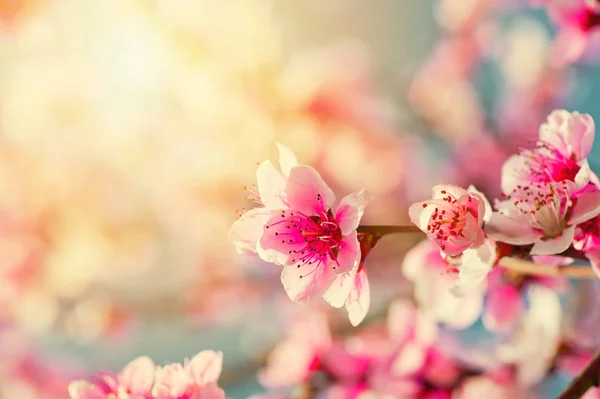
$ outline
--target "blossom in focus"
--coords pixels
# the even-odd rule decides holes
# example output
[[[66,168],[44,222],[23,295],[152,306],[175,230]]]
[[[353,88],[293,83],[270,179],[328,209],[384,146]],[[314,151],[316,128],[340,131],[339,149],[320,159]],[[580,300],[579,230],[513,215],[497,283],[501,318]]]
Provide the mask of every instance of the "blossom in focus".
[[[283,265],[281,280],[289,297],[296,302],[304,302],[324,294],[339,274],[349,272],[358,265],[360,258],[360,249],[356,230],[370,196],[364,189],[343,198],[334,214],[331,208],[336,196],[316,170],[306,165],[298,165],[292,151],[279,144],[281,173],[267,160],[259,166],[257,173],[258,188],[254,200],[261,206],[246,212],[233,224],[229,237],[241,252],[256,252],[263,260]]]
[[[538,146],[534,150],[521,149],[519,154],[513,155],[507,159],[502,168],[501,185],[503,193],[510,196],[514,192],[533,183],[545,184],[552,182],[567,182],[571,191],[581,190],[593,179],[597,179],[589,168],[586,158],[590,151],[593,143],[595,132],[594,122],[590,115],[576,112],[571,113],[565,110],[555,110],[548,116],[547,121],[540,126]]]
[[[101,373],[89,379],[72,382],[69,386],[70,399],[101,399],[107,397],[114,397],[118,399],[136,398],[155,399],[178,399],[185,398],[224,399],[225,395],[223,390],[217,386],[217,381],[221,372],[222,362],[222,353],[207,350],[199,353],[184,365],[176,363],[163,366],[156,366],[150,358],[146,357],[137,358],[131,362],[117,375],[106,373]]]
[[[549,255],[561,253],[572,244],[575,234],[575,226],[591,219],[600,214],[600,191],[585,191],[573,198],[565,182],[549,182],[547,183],[534,183],[524,186],[519,185],[511,194],[509,199],[496,202],[497,212],[493,213],[490,221],[486,225],[486,233],[494,240],[514,245],[528,245],[533,244],[531,255]]]
[[[274,257],[267,257],[284,266],[281,276],[282,283],[289,297],[296,302],[304,302],[324,294],[338,274],[351,271],[360,262],[360,249],[356,230],[369,198],[365,190],[344,197],[334,214],[330,208],[335,198],[333,193],[315,170],[308,166],[297,166],[291,169],[285,192],[289,208],[279,211],[272,215],[265,225],[259,246],[266,251],[276,253]]]
[[[472,188],[468,191],[460,187],[451,185],[435,185],[432,190],[433,199],[412,204],[409,209],[409,214],[411,221],[427,234],[429,240],[448,256],[457,256],[463,253],[467,248],[476,248],[484,244],[485,236],[482,227],[486,217],[486,208],[490,208],[484,196]]]
[[[559,30],[553,46],[553,50],[550,55],[550,62],[558,67],[562,67],[578,60],[583,54],[591,40],[597,36],[598,32],[597,28],[600,23],[600,6],[593,0],[535,0],[534,4],[538,5],[542,4],[546,6],[550,17],[558,26]]]

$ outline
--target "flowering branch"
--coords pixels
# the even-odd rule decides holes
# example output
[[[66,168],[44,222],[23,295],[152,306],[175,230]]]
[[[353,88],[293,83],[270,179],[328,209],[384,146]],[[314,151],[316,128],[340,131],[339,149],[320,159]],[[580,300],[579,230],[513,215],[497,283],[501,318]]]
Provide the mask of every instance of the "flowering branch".
[[[590,267],[571,266],[557,266],[553,265],[539,264],[524,260],[512,257],[503,257],[498,261],[497,265],[506,269],[523,274],[554,276],[563,276],[581,279],[594,279],[598,277]]]
[[[557,399],[573,399],[582,397],[591,387],[596,386],[596,387],[600,386],[600,350],[598,350],[591,361],[582,371],[578,376],[573,379],[569,385],[561,394]]]

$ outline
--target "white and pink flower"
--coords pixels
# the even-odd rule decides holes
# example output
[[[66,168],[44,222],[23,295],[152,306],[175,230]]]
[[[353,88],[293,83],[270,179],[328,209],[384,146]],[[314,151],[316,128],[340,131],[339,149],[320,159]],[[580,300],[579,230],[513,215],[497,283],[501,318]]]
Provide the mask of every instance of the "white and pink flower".
[[[411,221],[427,234],[429,240],[448,256],[460,256],[467,248],[476,248],[484,244],[485,236],[482,227],[486,217],[486,208],[490,208],[484,196],[473,188],[466,190],[460,187],[452,185],[435,185],[432,190],[433,199],[412,204],[409,209],[409,214]]]
[[[351,272],[360,262],[360,249],[356,230],[370,196],[365,190],[351,194],[342,199],[335,213],[331,210],[336,196],[316,170],[308,165],[296,165],[295,156],[286,148],[279,145],[282,174],[278,172],[268,161],[260,165],[257,173],[259,202],[264,206],[246,212],[232,227],[229,238],[239,249],[257,253],[263,260],[283,265],[281,280],[289,297],[296,302],[304,302],[323,295],[339,274]]]
[[[583,189],[592,181],[597,181],[597,177],[591,171],[586,159],[591,149],[593,143],[595,132],[594,122],[590,115],[576,112],[571,113],[565,110],[555,110],[548,116],[547,121],[540,126],[538,146],[534,149],[521,149],[519,153],[508,158],[502,167],[501,182],[502,192],[509,196],[514,192],[533,183],[545,184],[552,182],[565,182],[571,192],[577,192]]]
[[[486,233],[494,240],[513,245],[533,245],[531,255],[551,255],[563,252],[572,244],[575,233],[575,226],[591,219],[600,214],[600,191],[585,191],[573,199],[565,183],[547,183],[534,183],[524,186],[518,186],[507,200],[497,202],[496,207],[498,211],[493,213],[490,221],[486,225]]]
[[[217,382],[221,372],[222,364],[222,353],[207,350],[199,353],[188,362],[183,365],[179,364],[170,364],[162,367],[158,366],[148,357],[141,357],[132,361],[117,375],[106,373],[101,373],[87,380],[74,381],[69,386],[70,399],[103,399],[108,397],[118,399],[181,399],[185,398],[202,399],[225,399],[224,390],[218,387]]]

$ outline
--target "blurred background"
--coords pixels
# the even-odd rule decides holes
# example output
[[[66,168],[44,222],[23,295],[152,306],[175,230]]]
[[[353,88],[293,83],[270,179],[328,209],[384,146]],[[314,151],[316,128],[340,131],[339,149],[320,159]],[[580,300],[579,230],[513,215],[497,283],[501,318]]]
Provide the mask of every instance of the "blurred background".
[[[600,74],[594,73],[594,50],[575,68],[557,71],[546,64],[553,31],[542,10],[533,10],[518,1],[459,0],[289,1],[249,0],[77,0],[0,0],[0,355],[0,399],[62,398],[69,379],[103,369],[118,370],[137,355],[149,354],[157,363],[182,360],[205,348],[224,351],[224,368],[221,384],[232,399],[263,391],[253,376],[291,318],[308,308],[291,302],[279,284],[279,267],[237,254],[226,235],[239,210],[252,206],[243,187],[255,183],[256,162],[277,158],[275,142],[282,142],[296,153],[300,162],[315,165],[339,197],[365,186],[375,197],[363,220],[367,224],[406,224],[408,203],[428,196],[431,185],[442,182],[474,184],[491,198],[499,195],[500,165],[518,146],[532,141],[549,111],[560,106],[598,116]],[[386,237],[368,259],[373,301],[368,319],[381,317],[391,299],[411,292],[399,269],[403,255],[420,237]],[[331,313],[341,329],[350,327],[344,311],[313,304]],[[599,156],[590,156],[591,168],[598,171]]]

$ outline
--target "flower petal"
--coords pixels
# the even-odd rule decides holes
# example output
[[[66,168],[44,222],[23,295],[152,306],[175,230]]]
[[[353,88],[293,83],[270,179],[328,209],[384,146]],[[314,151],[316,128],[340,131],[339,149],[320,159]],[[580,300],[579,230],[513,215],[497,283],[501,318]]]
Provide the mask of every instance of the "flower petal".
[[[513,286],[509,284],[503,284],[488,291],[488,294],[483,315],[483,323],[487,330],[498,333],[503,332],[508,332],[513,329],[520,320],[524,310],[524,304],[522,300],[520,292]]]
[[[359,245],[357,232],[354,230],[341,240],[336,260],[338,261],[334,264],[336,273],[341,273],[348,272],[358,266],[361,258],[360,243]]]
[[[521,221],[510,218],[498,212],[494,212],[491,217],[489,222],[484,227],[486,234],[491,238],[496,241],[502,242],[514,245],[527,245],[533,243],[540,238],[540,234],[529,225],[525,224]]]
[[[588,114],[581,114],[577,112],[573,112],[567,122],[567,127],[569,135],[568,138],[568,144],[572,149],[573,153],[578,161],[584,160],[588,155],[591,150],[594,139],[595,130],[593,118]]]
[[[461,187],[454,185],[441,184],[435,185],[432,189],[432,199],[441,199],[448,196],[448,194],[452,195],[456,200],[463,196],[468,194],[468,191]]]
[[[294,153],[287,147],[279,143],[275,143],[279,151],[279,162],[282,174],[286,177],[289,176],[289,173],[292,167],[296,166],[298,164],[297,159]]]
[[[223,356],[221,352],[217,352],[210,350],[205,350],[200,352],[192,358],[186,367],[192,380],[198,385],[203,385],[216,382],[219,378],[222,368],[222,360]]]
[[[299,264],[284,266],[281,275],[281,280],[285,290],[291,300],[301,303],[307,302],[323,295],[333,282],[337,274],[329,264],[323,264],[318,266],[306,264]]]
[[[496,243],[488,238],[480,247],[472,249],[467,249],[463,254],[461,265],[459,271],[457,284],[452,290],[461,294],[469,293],[483,282],[495,263],[496,257]]]
[[[291,168],[287,182],[286,188],[287,200],[291,208],[298,210],[308,216],[318,214],[329,209],[335,200],[335,196],[332,190],[323,180],[317,171],[312,167],[305,165],[299,165]]]
[[[588,162],[586,158],[583,162],[580,169],[577,173],[575,177],[575,190],[579,190],[583,188],[588,185],[591,180],[592,172]]]
[[[350,194],[343,198],[338,206],[335,218],[341,230],[343,235],[348,235],[353,230],[357,228],[364,212],[366,206],[371,200],[370,194],[364,188],[358,192]]]
[[[263,229],[272,215],[266,208],[261,207],[252,209],[242,214],[240,218],[234,222],[229,232],[228,238],[236,247],[237,252],[241,254],[256,253],[257,251],[257,243],[263,232]]]
[[[351,324],[355,327],[359,325],[364,319],[370,307],[370,289],[366,269],[364,267],[355,275],[351,291],[346,302],[346,308],[348,312],[348,316]]]
[[[257,170],[257,183],[260,199],[264,206],[269,209],[285,209],[286,206],[282,199],[285,189],[286,180],[282,175],[273,165],[270,161],[265,161],[260,164]]]
[[[131,361],[122,371],[118,377],[120,385],[133,394],[142,395],[150,393],[155,381],[156,367],[150,358],[143,356]]]
[[[430,201],[424,201],[415,203],[410,206],[408,211],[411,222],[421,229],[422,231],[427,232],[427,227],[432,216],[435,211],[435,207],[429,205]]]
[[[549,239],[540,240],[536,242],[530,252],[531,255],[551,255],[561,253],[567,249],[572,243],[574,238],[575,230],[575,226],[570,226],[563,230],[559,236]]]
[[[339,308],[343,307],[353,286],[356,273],[356,269],[349,272],[338,274],[335,279],[331,285],[327,290],[323,296],[324,300],[334,307]]]
[[[563,28],[558,33],[555,38],[549,57],[549,63],[554,67],[561,68],[579,59],[585,50],[588,42],[587,34],[580,29],[576,28]]]
[[[522,185],[526,177],[524,173],[530,169],[527,158],[518,154],[513,154],[503,163],[501,170],[501,188],[502,192],[508,195],[516,189],[518,185]]]
[[[589,192],[585,192],[577,197],[574,206],[573,205],[571,216],[569,220],[569,225],[574,225],[582,223],[600,214],[600,191],[593,191]]]
[[[484,194],[478,190],[472,185],[468,189],[469,193],[475,194],[480,197],[480,202],[478,208],[479,218],[480,222],[488,222],[493,212],[491,205]]]

